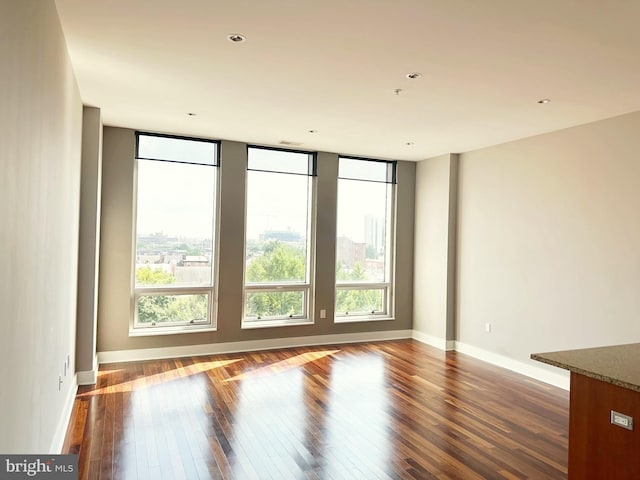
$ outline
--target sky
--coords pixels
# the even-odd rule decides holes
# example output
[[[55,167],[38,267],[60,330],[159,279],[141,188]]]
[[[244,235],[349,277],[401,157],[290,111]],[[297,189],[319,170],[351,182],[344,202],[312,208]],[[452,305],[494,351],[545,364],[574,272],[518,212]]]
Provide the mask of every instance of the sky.
[[[215,167],[143,160],[138,163],[138,234],[148,234],[162,232],[167,235],[191,238],[211,238],[212,227]],[[307,227],[307,193],[310,188],[310,176],[249,171],[247,181],[247,214],[248,218],[247,237],[255,240],[264,230],[292,230],[305,236]],[[348,237],[357,242],[364,242],[364,219],[366,215],[383,218],[385,214],[388,185],[383,183],[354,181],[340,179],[338,191],[338,235]]]
[[[387,196],[390,190],[388,184],[384,183],[339,179],[338,184],[338,205],[337,236],[345,236],[356,242],[365,242],[365,219],[367,215],[383,219],[386,213]]]
[[[162,232],[166,235],[188,238],[212,238],[216,167],[202,164],[190,164],[143,160],[138,160],[138,202],[137,233],[143,235]],[[247,174],[247,239],[258,239],[260,234],[266,230],[291,230],[305,236],[307,231],[308,193],[311,188],[313,177],[297,174],[287,174],[249,170]],[[340,179],[338,186],[338,235],[348,237],[357,242],[363,242],[365,233],[364,218],[368,215],[381,218],[385,217],[387,200],[390,191],[389,184]],[[182,148],[190,143],[190,149],[198,162],[206,163],[213,154],[216,144],[201,142],[188,142],[160,137],[141,137],[141,155],[158,156],[161,150],[166,158],[176,159],[179,155],[166,147],[175,147],[172,140]],[[250,166],[257,168],[282,168],[299,173],[306,169],[307,154],[288,152],[283,156],[282,151],[250,149]],[[371,173],[377,173],[380,164],[373,162],[355,162],[360,164],[371,165]],[[277,157],[284,160],[278,164]]]
[[[162,232],[166,235],[190,238],[212,238],[213,224],[214,178],[216,167],[200,165],[188,165],[177,163],[139,160],[138,167],[137,234],[142,235]]]

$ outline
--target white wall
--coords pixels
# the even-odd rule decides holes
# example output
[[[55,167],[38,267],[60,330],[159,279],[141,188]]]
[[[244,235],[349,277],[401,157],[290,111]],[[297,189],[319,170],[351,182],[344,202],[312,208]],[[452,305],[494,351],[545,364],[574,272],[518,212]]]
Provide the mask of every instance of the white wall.
[[[457,340],[464,344],[515,360],[533,364],[528,355],[538,352],[636,342],[640,342],[640,112],[467,153],[460,155],[458,246]],[[485,322],[493,324],[491,333],[485,333]]]
[[[78,303],[77,308],[76,361],[79,384],[94,384],[97,377],[97,357],[96,352],[98,297],[98,288],[101,193],[102,149],[102,132],[103,128],[100,109],[93,107],[83,107],[80,209],[79,259],[78,278]]]
[[[443,349],[449,348],[455,337],[455,254],[457,173],[458,161],[457,155],[449,154],[419,162],[416,168],[414,282],[413,325],[414,337]]]
[[[73,376],[74,371],[80,165],[82,107],[53,0],[1,0],[0,8],[0,250],[3,259],[0,271],[0,310],[2,331],[0,337],[0,449],[2,453],[44,453],[58,451],[67,425],[69,401],[75,395]],[[72,363],[59,391],[58,378],[68,355]]]

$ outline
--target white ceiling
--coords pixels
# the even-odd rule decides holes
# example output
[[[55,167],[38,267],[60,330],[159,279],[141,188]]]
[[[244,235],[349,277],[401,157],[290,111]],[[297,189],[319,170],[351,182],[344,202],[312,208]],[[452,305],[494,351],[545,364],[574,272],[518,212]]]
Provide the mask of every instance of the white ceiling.
[[[466,151],[634,111],[640,110],[640,0],[109,0],[56,0],[83,103],[101,108],[104,124],[278,146],[281,141],[300,142],[299,148],[382,158],[418,160],[444,153]],[[226,38],[229,33],[243,33],[248,41],[236,45]],[[414,81],[406,78],[409,72],[421,72],[423,77]],[[544,97],[553,100],[544,106],[536,102]]]

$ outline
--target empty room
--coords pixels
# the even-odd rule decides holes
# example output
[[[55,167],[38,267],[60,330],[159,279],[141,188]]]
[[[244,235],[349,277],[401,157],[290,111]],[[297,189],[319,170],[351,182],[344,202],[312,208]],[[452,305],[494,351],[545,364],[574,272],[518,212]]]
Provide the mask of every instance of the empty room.
[[[0,0],[0,220],[2,334],[0,340],[0,477],[108,479],[640,479],[639,438],[634,419],[640,418],[640,160],[640,3],[583,1],[293,0]]]

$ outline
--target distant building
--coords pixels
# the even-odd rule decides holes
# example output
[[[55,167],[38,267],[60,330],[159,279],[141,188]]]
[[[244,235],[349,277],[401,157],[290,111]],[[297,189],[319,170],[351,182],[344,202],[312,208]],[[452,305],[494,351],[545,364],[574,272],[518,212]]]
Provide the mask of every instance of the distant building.
[[[383,218],[374,216],[369,214],[365,216],[365,240],[366,244],[373,246],[377,254],[379,254],[384,250],[385,242],[385,222]]]
[[[365,262],[364,267],[367,273],[367,278],[371,280],[380,281],[385,281],[385,259],[366,259]]]
[[[366,255],[366,243],[354,242],[347,237],[342,236],[337,238],[336,245],[336,257],[337,263],[344,265],[348,267],[353,267],[357,262],[364,266]]]
[[[297,232],[289,230],[278,231],[274,230],[264,231],[259,237],[262,242],[271,241],[280,241],[286,243],[298,243],[302,241],[302,236]]]
[[[172,253],[170,254],[165,254],[164,257],[164,261],[165,263],[174,264],[174,265],[179,263],[182,262],[185,256],[183,253]]]
[[[210,262],[209,258],[205,256],[193,256],[185,255],[182,261],[182,266],[187,267],[207,266]]]
[[[176,283],[183,284],[208,284],[211,280],[211,266],[176,266],[174,272]]]
[[[136,264],[160,264],[164,263],[164,255],[158,254],[145,254],[136,256]]]

